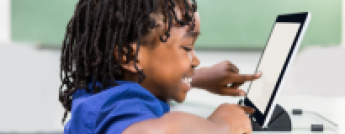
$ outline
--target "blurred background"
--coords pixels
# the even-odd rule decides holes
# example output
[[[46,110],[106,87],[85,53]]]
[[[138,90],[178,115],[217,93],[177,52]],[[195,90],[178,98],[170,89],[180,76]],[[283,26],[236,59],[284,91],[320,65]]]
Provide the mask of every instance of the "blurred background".
[[[294,62],[283,91],[284,95],[316,96],[326,100],[334,98],[343,100],[345,93],[343,85],[345,81],[345,34],[344,21],[345,5],[342,0],[262,0],[258,1],[230,0],[197,0],[201,19],[201,35],[196,44],[196,53],[201,61],[201,67],[212,65],[225,60],[229,60],[239,67],[241,73],[249,74],[254,72],[273,25],[277,14],[309,11],[313,15],[300,50]],[[62,133],[63,129],[61,121],[64,110],[58,100],[58,89],[60,84],[59,73],[59,66],[60,50],[67,23],[71,17],[77,0],[0,0],[0,117],[0,133]],[[199,89],[193,89],[189,93],[185,104],[174,104],[173,110],[181,110],[205,117],[211,113],[217,105],[226,102],[232,102],[237,97],[220,97]],[[247,91],[249,82],[240,87]],[[329,105],[325,103],[320,105]]]

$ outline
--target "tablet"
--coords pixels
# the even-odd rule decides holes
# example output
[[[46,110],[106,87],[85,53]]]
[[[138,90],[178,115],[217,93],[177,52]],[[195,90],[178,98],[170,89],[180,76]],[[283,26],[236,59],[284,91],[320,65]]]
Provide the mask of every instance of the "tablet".
[[[272,29],[271,33],[256,69],[256,73],[258,72],[262,72],[262,76],[258,79],[251,82],[249,86],[248,92],[244,100],[244,105],[254,108],[255,112],[252,117],[262,128],[267,127],[276,105],[276,101],[279,93],[283,85],[284,80],[284,76],[286,75],[297,52],[310,20],[311,16],[309,12],[301,12],[303,13],[283,14],[277,16],[276,21]]]

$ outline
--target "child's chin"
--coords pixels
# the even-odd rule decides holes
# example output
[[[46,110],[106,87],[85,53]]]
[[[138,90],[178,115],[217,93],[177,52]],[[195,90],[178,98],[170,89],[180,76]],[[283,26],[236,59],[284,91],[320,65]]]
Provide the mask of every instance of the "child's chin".
[[[184,102],[186,98],[186,94],[182,96],[180,96],[174,100],[178,103],[183,103]]]

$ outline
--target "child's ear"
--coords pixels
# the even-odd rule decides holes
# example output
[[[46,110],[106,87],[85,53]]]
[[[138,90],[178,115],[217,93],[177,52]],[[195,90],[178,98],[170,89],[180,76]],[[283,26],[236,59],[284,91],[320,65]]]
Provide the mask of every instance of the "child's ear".
[[[130,62],[126,63],[127,59],[127,56],[123,54],[122,57],[121,67],[125,70],[127,70],[129,72],[134,73],[138,73],[138,72],[134,65],[134,61],[136,50],[136,44],[132,44],[132,50],[130,58]],[[142,70],[142,66],[140,64],[139,57],[138,55],[138,59],[136,61],[136,65],[139,70]],[[117,51],[118,53],[117,48],[115,48],[115,53],[114,51],[115,57],[119,56],[117,54]],[[126,49],[125,51],[127,51]]]
[[[135,62],[131,61],[127,64],[125,63],[121,64],[121,67],[126,70],[132,73],[138,73],[138,72],[133,63]],[[142,69],[141,65],[137,63],[136,65],[139,70],[143,70]]]

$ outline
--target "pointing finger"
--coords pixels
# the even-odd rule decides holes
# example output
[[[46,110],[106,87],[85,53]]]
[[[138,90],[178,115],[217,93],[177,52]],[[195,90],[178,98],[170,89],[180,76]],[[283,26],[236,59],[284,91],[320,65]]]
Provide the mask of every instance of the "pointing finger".
[[[261,76],[260,72],[259,74],[250,75],[238,74],[233,74],[229,77],[232,77],[230,78],[232,82],[242,83],[247,81],[251,81],[257,79],[261,77]]]
[[[221,95],[234,96],[245,96],[246,95],[244,91],[240,89],[227,88],[223,89],[223,90]]]

